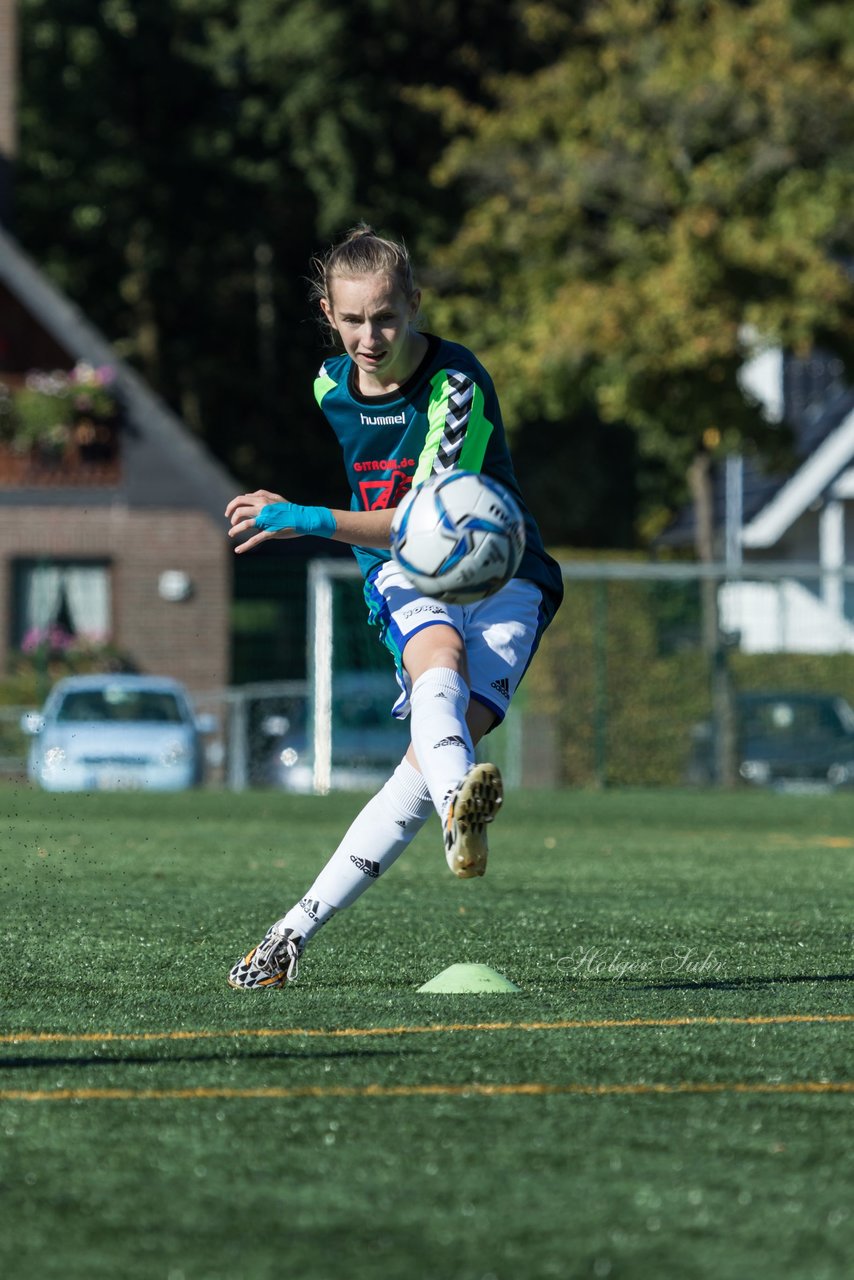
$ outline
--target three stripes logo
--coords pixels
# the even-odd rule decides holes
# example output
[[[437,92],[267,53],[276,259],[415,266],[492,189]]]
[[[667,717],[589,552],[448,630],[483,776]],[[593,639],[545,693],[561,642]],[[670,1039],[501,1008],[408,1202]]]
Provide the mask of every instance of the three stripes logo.
[[[435,744],[433,749],[437,749],[453,745],[464,747],[466,746],[465,740],[460,735],[451,735],[444,738]]]
[[[471,414],[474,394],[474,384],[472,379],[460,373],[448,371],[447,383],[448,387],[448,395],[444,429],[441,441],[434,460],[432,470],[434,474],[442,474],[455,468],[458,464],[466,432]]]
[[[504,698],[509,701],[510,695],[509,678],[499,678],[491,682],[491,688],[495,690]]]
[[[319,900],[312,900],[304,897],[299,904],[300,907],[310,919],[317,920],[320,907]]]
[[[353,855],[350,855],[350,861],[367,876],[371,878],[378,878],[380,871],[380,867],[379,863]]]

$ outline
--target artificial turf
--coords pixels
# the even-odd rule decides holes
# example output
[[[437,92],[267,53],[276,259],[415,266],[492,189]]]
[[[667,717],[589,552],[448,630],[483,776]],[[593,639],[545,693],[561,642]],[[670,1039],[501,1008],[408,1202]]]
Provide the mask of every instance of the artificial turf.
[[[354,908],[335,919],[306,951],[298,983],[284,991],[235,993],[223,981],[228,967],[308,885],[360,800],[253,794],[51,796],[7,788],[0,851],[3,898],[0,1105],[3,1213],[0,1270],[7,1277],[162,1277],[166,1280],[411,1277],[415,1280],[525,1280],[541,1277],[848,1277],[854,1249],[851,1134],[854,1099],[852,920],[854,797],[650,792],[515,794],[494,829],[489,873],[483,881],[458,882],[447,873],[436,826]],[[448,965],[464,961],[490,964],[523,988],[511,995],[424,995],[416,988]]]

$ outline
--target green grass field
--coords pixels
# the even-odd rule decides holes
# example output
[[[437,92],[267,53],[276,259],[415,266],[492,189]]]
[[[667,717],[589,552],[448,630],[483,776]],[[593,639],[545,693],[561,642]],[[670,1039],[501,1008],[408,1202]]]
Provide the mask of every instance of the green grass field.
[[[52,797],[6,788],[2,829],[2,1220],[0,1268],[4,1277],[161,1277],[165,1280],[425,1278],[433,1280],[538,1280],[542,1277],[848,1278],[854,1253],[852,865],[854,858],[854,797],[633,793],[513,794],[493,833],[490,872],[483,881],[455,882],[445,867],[436,824],[382,882],[320,934],[304,957],[299,982],[285,991],[237,993],[224,984],[227,968],[309,884],[359,800],[227,795]],[[491,964],[523,988],[519,995],[419,995],[417,987],[453,962]]]

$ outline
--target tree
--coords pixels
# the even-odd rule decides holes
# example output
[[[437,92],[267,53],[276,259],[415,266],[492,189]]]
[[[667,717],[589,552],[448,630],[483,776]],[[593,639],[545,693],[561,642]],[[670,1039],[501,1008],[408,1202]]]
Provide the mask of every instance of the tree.
[[[576,16],[563,4],[531,4],[528,22],[547,25],[556,51],[550,65],[529,76],[508,75],[493,84],[495,106],[472,106],[447,87],[431,100],[455,135],[436,172],[439,183],[467,178],[468,213],[440,259],[444,322],[464,328],[502,373],[510,419],[520,427],[537,418],[566,422],[580,405],[591,401],[605,420],[626,422],[637,431],[640,450],[682,480],[698,452],[768,445],[772,433],[738,381],[747,346],[757,337],[801,352],[818,343],[836,350],[854,367],[854,315],[849,267],[854,251],[854,49],[849,39],[847,5],[793,0],[601,0]]]
[[[453,83],[475,102],[485,97],[484,79],[501,66],[523,69],[539,57],[507,0],[413,0],[242,0],[20,0],[22,45],[21,142],[17,189],[17,229],[21,241],[236,474],[249,482],[288,487],[306,499],[345,500],[343,476],[331,436],[321,428],[309,449],[305,437],[317,422],[310,381],[323,341],[309,314],[304,279],[311,254],[362,217],[421,246],[449,236],[460,210],[459,196],[437,191],[428,176],[445,143],[434,117],[406,95],[412,85]]]

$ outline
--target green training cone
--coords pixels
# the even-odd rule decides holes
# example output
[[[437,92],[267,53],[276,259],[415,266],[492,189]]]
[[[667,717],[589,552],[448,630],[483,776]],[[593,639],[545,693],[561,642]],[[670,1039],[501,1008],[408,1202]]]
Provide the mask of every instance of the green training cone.
[[[521,989],[508,979],[489,966],[482,964],[454,964],[417,989],[419,992],[452,994],[456,993],[519,992]]]

